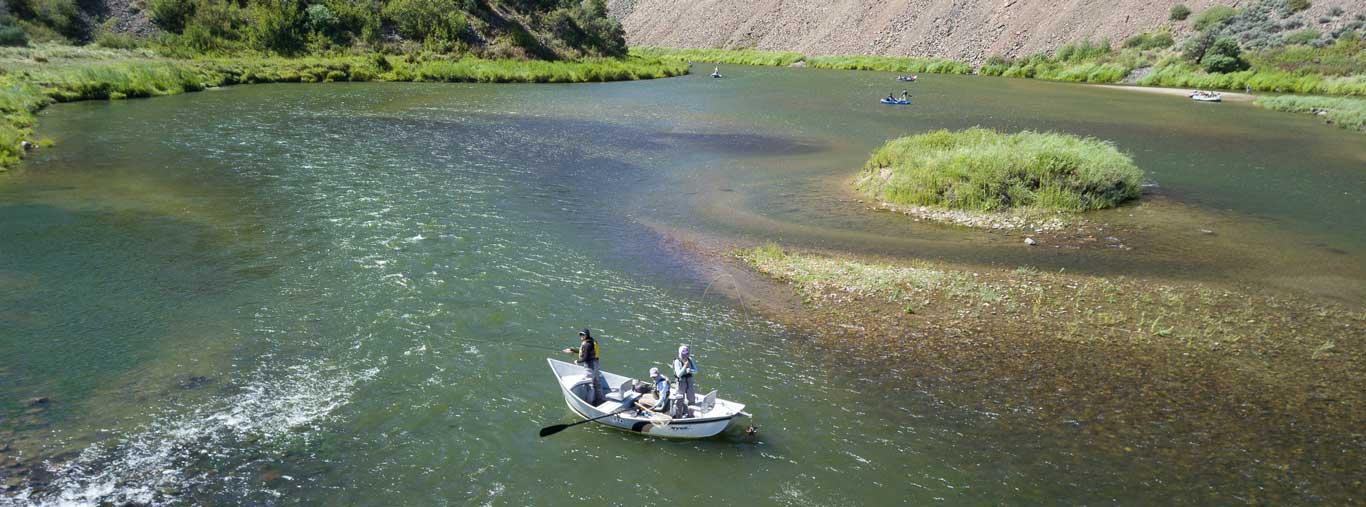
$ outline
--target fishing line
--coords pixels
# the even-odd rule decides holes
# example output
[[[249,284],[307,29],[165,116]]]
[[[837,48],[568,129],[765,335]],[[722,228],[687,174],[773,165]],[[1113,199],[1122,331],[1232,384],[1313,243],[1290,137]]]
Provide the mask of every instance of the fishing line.
[[[541,344],[535,344],[516,341],[499,341],[488,339],[484,339],[468,337],[457,338],[457,341],[464,342],[473,342],[494,345],[516,345],[529,348],[546,351],[563,352],[563,348],[557,348]]]

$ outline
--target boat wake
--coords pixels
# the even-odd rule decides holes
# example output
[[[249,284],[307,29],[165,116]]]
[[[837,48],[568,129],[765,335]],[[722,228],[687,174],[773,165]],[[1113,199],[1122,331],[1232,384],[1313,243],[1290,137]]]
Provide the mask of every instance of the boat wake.
[[[164,505],[186,503],[189,496],[210,495],[218,499],[237,497],[233,502],[278,497],[278,492],[262,488],[258,478],[261,462],[281,455],[287,447],[310,440],[335,409],[347,403],[358,384],[373,378],[379,372],[377,368],[355,371],[318,361],[281,368],[288,374],[272,378],[261,372],[282,370],[263,368],[236,393],[209,406],[162,416],[135,433],[115,441],[92,444],[68,463],[48,463],[53,477],[43,491],[26,490],[11,498],[0,498],[0,504],[47,506],[72,506],[113,504]]]

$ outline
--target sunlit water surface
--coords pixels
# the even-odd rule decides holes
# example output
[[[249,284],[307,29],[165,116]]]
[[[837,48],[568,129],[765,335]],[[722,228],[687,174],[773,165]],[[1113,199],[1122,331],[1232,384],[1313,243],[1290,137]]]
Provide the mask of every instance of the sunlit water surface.
[[[25,456],[42,456],[54,465],[43,491],[0,498],[0,503],[163,503],[423,505],[643,504],[660,501],[780,505],[1066,503],[1240,502],[1252,485],[1175,476],[1156,458],[1070,452],[1032,433],[1001,431],[989,415],[944,405],[931,393],[820,350],[706,288],[713,281],[659,235],[665,230],[999,264],[1218,279],[1272,280],[1267,268],[1237,264],[1218,251],[1181,263],[1183,252],[1033,251],[990,235],[872,215],[831,192],[885,138],[932,128],[973,126],[1064,130],[1113,140],[1136,157],[1169,200],[1268,232],[1248,240],[1340,259],[1332,266],[1295,265],[1289,275],[1318,288],[1360,284],[1366,240],[1366,176],[1361,138],[1302,118],[1230,104],[1206,108],[1165,97],[1028,81],[936,76],[915,85],[916,107],[897,109],[875,104],[894,84],[883,74],[738,68],[724,81],[698,76],[651,82],[580,85],[355,84],[250,86],[154,100],[62,105],[43,115],[42,134],[57,140],[0,187],[0,429]],[[686,342],[701,360],[701,388],[747,404],[761,430],[756,440],[733,430],[706,442],[667,442],[585,425],[542,440],[539,427],[571,420],[543,359],[570,344],[581,326],[601,335],[605,369],[641,377]],[[46,410],[29,410],[22,399],[51,397]]]

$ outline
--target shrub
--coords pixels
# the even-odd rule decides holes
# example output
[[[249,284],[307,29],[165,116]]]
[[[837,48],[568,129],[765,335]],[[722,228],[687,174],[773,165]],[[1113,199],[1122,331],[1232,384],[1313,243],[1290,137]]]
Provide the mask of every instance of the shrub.
[[[14,23],[13,19],[6,16],[0,15],[0,46],[24,46],[28,45],[29,39],[27,35],[21,27]]]
[[[305,12],[305,16],[307,20],[308,27],[312,30],[330,35],[335,30],[338,20],[337,18],[325,4],[313,4],[308,7]]]
[[[1065,44],[1058,49],[1055,53],[1055,58],[1060,61],[1075,62],[1092,59],[1110,53],[1112,50],[1109,40],[1103,40],[1098,44],[1093,43],[1089,39]]]
[[[174,33],[181,33],[185,30],[186,24],[194,13],[196,4],[193,0],[146,0],[144,9],[151,21],[166,31]]]
[[[85,26],[79,16],[79,9],[76,0],[12,0],[9,4],[10,10],[16,17],[32,24],[39,25],[66,37],[77,37],[83,33]]]
[[[1309,28],[1286,34],[1283,38],[1284,44],[1292,44],[1307,45],[1318,40],[1321,36],[1321,32],[1313,28]]]
[[[1191,10],[1183,4],[1176,4],[1171,9],[1169,15],[1169,19],[1173,21],[1183,21],[1188,18],[1191,13]]]
[[[1282,15],[1285,16],[1308,9],[1312,5],[1310,0],[1286,0],[1282,9]]]
[[[1107,142],[1064,134],[1029,132],[1005,134],[979,127],[957,132],[943,130],[892,140],[874,152],[857,179],[856,186],[866,194],[891,203],[909,205],[926,205],[981,211],[997,211],[1016,208],[1080,211],[1112,207],[1139,196],[1142,173],[1127,156]]]
[[[95,44],[105,48],[118,49],[135,49],[141,46],[141,41],[135,37],[125,33],[119,33],[106,30],[103,30],[96,35],[94,40]]]
[[[1200,61],[1207,72],[1220,73],[1226,73],[1238,71],[1247,68],[1247,64],[1241,59],[1241,51],[1236,40],[1231,37],[1219,37],[1210,47]]]
[[[302,11],[301,6],[296,0],[258,0],[251,4],[248,10],[249,23],[244,27],[248,42],[257,50],[287,55],[299,53],[305,47],[306,33],[305,26],[307,21],[306,14]]]
[[[1236,10],[1227,6],[1217,5],[1209,8],[1199,14],[1194,20],[1194,25],[1195,29],[1202,31],[1206,29],[1223,23],[1238,14]]]
[[[1134,48],[1143,50],[1162,49],[1170,47],[1175,43],[1171,33],[1164,31],[1160,31],[1155,33],[1142,33],[1125,40],[1123,46],[1126,48]]]
[[[465,29],[467,21],[454,0],[393,0],[383,7],[382,15],[392,22],[398,30],[399,34],[408,39],[421,42],[429,48],[446,50],[458,39],[459,33]]]

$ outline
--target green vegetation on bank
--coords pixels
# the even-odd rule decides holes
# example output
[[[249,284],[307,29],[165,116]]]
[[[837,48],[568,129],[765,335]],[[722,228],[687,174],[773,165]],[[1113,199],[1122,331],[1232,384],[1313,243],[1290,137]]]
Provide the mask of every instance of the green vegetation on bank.
[[[657,47],[631,47],[630,55],[683,62],[703,62],[742,65],[771,66],[788,66],[806,58],[801,53],[791,52],[778,52],[750,50],[707,49],[665,48]]]
[[[1366,98],[1297,96],[1286,95],[1280,96],[1258,97],[1255,102],[1259,106],[1278,111],[1315,114],[1320,114],[1329,122],[1346,129],[1366,130]]]
[[[1139,196],[1142,174],[1129,157],[1104,141],[1056,133],[1024,132],[1006,135],[983,127],[954,132],[940,130],[890,141],[873,153],[856,180],[856,187],[865,194],[893,205],[919,205],[971,211],[988,212],[1022,209],[1081,211],[1112,207]]]
[[[359,81],[511,82],[555,83],[612,81],[668,77],[686,74],[685,64],[640,58],[589,58],[575,61],[491,60],[468,56],[389,56],[381,55],[289,58],[273,57],[208,58],[191,60],[151,58],[145,53],[55,46],[50,48],[0,48],[0,112],[6,121],[0,123],[0,170],[16,163],[25,151],[22,144],[31,134],[35,113],[50,103],[86,100],[111,100],[168,95],[201,90],[207,87],[249,83]]]
[[[16,163],[28,148],[35,112],[51,102],[160,96],[241,83],[351,81],[539,82],[563,83],[657,78],[685,74],[685,65],[672,61],[627,56],[622,26],[608,14],[605,0],[138,0],[131,4],[106,0],[15,0],[0,3],[0,114],[0,170]]]
[[[928,58],[873,56],[812,56],[805,59],[807,65],[817,68],[848,70],[865,70],[904,73],[969,74],[973,73],[973,67],[966,63],[940,58]]]
[[[844,70],[866,70],[907,73],[969,74],[974,70],[970,64],[939,58],[925,58],[878,56],[810,56],[794,52],[778,52],[751,50],[702,49],[683,49],[652,47],[642,47],[629,50],[632,55],[686,62],[704,62],[743,65],[772,66],[789,66],[800,63],[809,67]]]
[[[106,0],[16,0],[0,4],[0,43],[19,46],[28,40],[73,44],[95,43],[118,48],[154,47],[165,56],[236,55],[246,51],[288,56],[342,52],[352,49],[398,53],[425,51],[444,53],[469,53],[488,58],[573,59],[598,56],[626,56],[626,44],[621,24],[608,14],[605,0],[138,0],[131,5]],[[141,37],[114,28],[150,24],[160,31]]]
[[[1056,51],[1017,58],[992,57],[978,72],[989,75],[1094,83],[1115,83],[1131,78],[1138,85],[1192,88],[1245,90],[1330,95],[1366,95],[1366,60],[1361,33],[1366,26],[1366,15],[1347,19],[1341,11],[1318,20],[1318,24],[1339,23],[1337,30],[1327,31],[1306,27],[1302,6],[1293,6],[1283,0],[1260,0],[1241,10],[1217,5],[1197,14],[1190,23],[1198,32],[1177,44],[1168,27],[1128,38],[1119,49],[1106,42],[1079,41],[1063,46]],[[1178,21],[1188,14],[1173,10],[1172,19]]]

